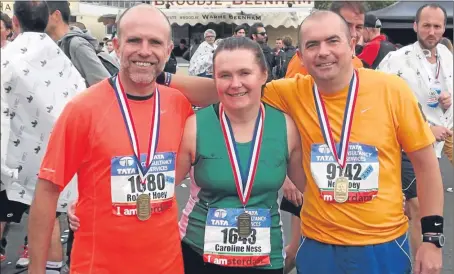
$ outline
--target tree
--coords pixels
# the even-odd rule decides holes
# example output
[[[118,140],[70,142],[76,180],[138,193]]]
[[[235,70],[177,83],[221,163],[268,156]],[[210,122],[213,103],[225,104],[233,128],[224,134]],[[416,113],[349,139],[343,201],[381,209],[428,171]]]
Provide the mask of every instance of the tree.
[[[365,4],[366,10],[371,11],[381,9],[390,5],[396,2],[397,1],[364,1],[363,3]],[[316,9],[325,10],[329,9],[332,1],[315,1],[314,4],[314,6]]]

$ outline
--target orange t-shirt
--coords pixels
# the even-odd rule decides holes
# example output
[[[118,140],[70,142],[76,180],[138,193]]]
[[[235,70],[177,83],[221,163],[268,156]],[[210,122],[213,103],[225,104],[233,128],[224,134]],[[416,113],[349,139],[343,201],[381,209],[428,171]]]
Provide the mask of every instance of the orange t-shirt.
[[[297,74],[307,75],[308,73],[307,69],[305,68],[297,54],[295,54],[290,61],[288,65],[287,71],[285,77],[286,78],[292,78]],[[355,56],[352,60],[352,62],[355,68],[360,68],[364,67],[362,62],[359,58]]]
[[[323,164],[324,158],[332,157],[326,146],[319,123],[312,90],[313,79],[310,75],[278,80],[268,83],[264,92],[264,102],[283,111],[291,116],[295,122],[301,135],[303,154],[303,165],[307,179],[307,186],[304,195],[304,204],[301,212],[302,234],[307,237],[327,244],[344,245],[367,245],[384,243],[397,238],[408,230],[408,221],[403,211],[402,205],[403,199],[401,183],[401,151],[413,152],[433,144],[435,140],[419,109],[417,100],[404,80],[396,76],[368,69],[359,69],[359,90],[351,130],[350,144],[357,143],[360,147],[369,148],[367,154],[357,150],[358,159],[349,146],[349,156],[354,156],[346,163],[353,165],[357,163],[352,171],[354,180],[349,187],[351,193],[358,193],[355,188],[374,183],[378,191],[374,199],[359,203],[354,202],[334,203],[322,195],[323,191],[334,191],[332,183],[338,175],[337,162],[332,160],[332,166],[330,170],[315,167]],[[322,95],[335,142],[339,142],[347,96],[348,86],[342,90],[330,95]],[[356,174],[355,170],[366,170],[370,162],[370,181],[367,173]],[[376,155],[374,161],[362,161],[363,156],[367,158],[369,153]],[[320,185],[329,186],[323,189]],[[318,157],[322,153],[326,156]],[[318,150],[313,149],[318,146]]]
[[[77,173],[79,197],[75,214],[80,218],[81,226],[76,233],[71,259],[71,273],[84,274],[141,273],[165,273],[184,274],[180,239],[177,221],[178,209],[174,196],[167,201],[171,207],[160,213],[152,213],[148,220],[142,222],[135,216],[118,216],[114,214],[113,205],[115,183],[119,182],[114,175],[120,166],[129,166],[128,159],[134,154],[116,96],[109,81],[105,80],[91,87],[70,101],[59,118],[51,135],[46,154],[42,162],[39,178],[51,181],[62,189],[66,186],[72,177]],[[193,113],[191,105],[179,91],[159,85],[161,108],[159,139],[156,154],[164,153],[176,155],[182,136],[186,118]],[[134,122],[141,154],[147,153],[154,102],[154,98],[142,100],[128,100]],[[166,164],[156,164],[152,165],[171,169],[175,167],[175,158],[166,160]],[[125,161],[113,164],[118,157],[125,157]],[[139,194],[139,189],[131,190],[124,191]]]

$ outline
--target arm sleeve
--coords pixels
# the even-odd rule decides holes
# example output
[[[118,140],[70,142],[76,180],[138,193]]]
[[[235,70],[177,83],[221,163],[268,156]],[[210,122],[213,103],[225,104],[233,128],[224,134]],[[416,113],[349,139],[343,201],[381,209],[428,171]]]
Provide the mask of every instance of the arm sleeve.
[[[358,58],[365,62],[369,67],[371,67],[377,57],[380,48],[380,44],[378,43],[370,43],[365,45],[362,51],[358,56]]]
[[[59,117],[55,125],[51,134],[45,155],[43,159],[38,177],[50,181],[59,186],[61,191],[69,183],[80,167],[90,151],[89,147],[90,129],[91,124],[89,115],[90,111],[82,109],[84,107],[76,104],[73,100],[68,103]]]
[[[420,109],[417,99],[406,82],[402,79],[396,76],[393,76],[395,85],[393,92],[398,93],[395,110],[395,117],[397,129],[397,138],[404,151],[408,153],[416,151],[426,147],[435,143],[435,139]]]
[[[294,82],[294,79],[283,79],[281,80],[275,80],[270,82],[264,87],[262,99],[263,102],[275,108],[287,113],[288,111],[288,106],[287,101],[285,97],[290,95],[292,91],[292,85],[287,82],[291,81]]]
[[[77,44],[76,41],[72,41],[70,50],[71,60],[74,65],[85,79],[90,87],[91,86],[111,76],[110,74],[99,59],[95,51],[90,43],[84,39],[82,40],[77,37],[72,39],[77,40]]]

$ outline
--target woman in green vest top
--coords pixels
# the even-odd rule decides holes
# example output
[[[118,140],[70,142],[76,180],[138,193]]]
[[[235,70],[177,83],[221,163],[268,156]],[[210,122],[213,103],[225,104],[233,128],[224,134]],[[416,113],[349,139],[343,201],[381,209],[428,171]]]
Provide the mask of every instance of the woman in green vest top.
[[[278,192],[282,185],[287,174],[302,193],[305,185],[305,175],[302,167],[300,138],[294,122],[283,113],[261,103],[261,89],[267,78],[267,67],[265,58],[259,45],[250,39],[230,37],[222,41],[213,55],[214,76],[219,97],[220,103],[201,110],[187,120],[183,138],[177,160],[177,182],[181,182],[190,170],[192,180],[189,200],[183,212],[180,224],[185,273],[190,274],[257,273],[282,274],[284,265],[283,250],[283,239],[278,200]]]

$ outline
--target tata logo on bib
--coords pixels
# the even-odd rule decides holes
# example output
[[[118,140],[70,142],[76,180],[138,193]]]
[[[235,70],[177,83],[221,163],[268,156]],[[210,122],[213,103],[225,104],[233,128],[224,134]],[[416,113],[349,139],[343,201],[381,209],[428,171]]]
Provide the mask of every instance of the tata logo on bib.
[[[214,212],[214,216],[217,218],[225,218],[227,214],[227,211],[223,209],[218,209]]]
[[[318,149],[320,153],[327,154],[331,153],[330,152],[330,151],[329,147],[325,144],[321,144],[323,145],[320,145]]]
[[[123,157],[119,160],[119,164],[124,167],[129,167],[134,165],[134,159],[131,157]]]

